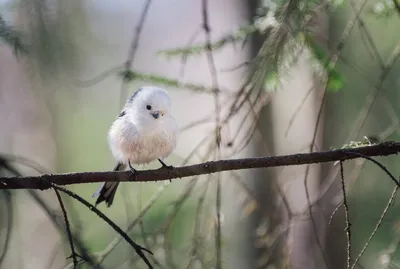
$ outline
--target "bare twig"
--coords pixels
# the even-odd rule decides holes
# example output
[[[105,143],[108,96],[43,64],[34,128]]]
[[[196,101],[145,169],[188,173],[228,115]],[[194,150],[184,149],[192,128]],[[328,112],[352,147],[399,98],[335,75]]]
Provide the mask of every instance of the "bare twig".
[[[400,187],[400,181],[396,179],[393,175],[384,165],[370,157],[371,156],[367,156],[361,153],[355,152],[353,152],[349,154],[351,154],[364,158],[374,163],[382,169],[391,179],[396,185]]]
[[[65,230],[65,226],[63,225],[63,221],[60,219],[59,212],[53,209],[38,195],[36,191],[32,190],[27,190],[32,199],[41,207],[48,217],[54,226],[60,233]],[[95,267],[96,264],[94,258],[88,253],[87,248],[80,238],[73,234],[72,233],[73,240],[75,243],[75,245],[79,250],[85,261],[91,266]],[[69,264],[63,268],[68,269],[73,268],[73,263]],[[102,269],[103,267],[97,265],[97,269]]]
[[[358,9],[354,8],[353,13],[353,17],[349,21],[346,26],[337,46],[334,53],[332,53],[328,60],[324,64],[330,64],[330,70],[328,71],[334,70],[339,59],[341,51],[349,37],[356,23],[361,15],[363,8],[367,1],[366,0],[362,3],[361,3]],[[325,105],[326,96],[328,88],[327,85],[327,78],[325,78],[322,84],[326,84],[325,86],[321,102],[318,113],[317,119],[315,124],[313,138],[310,146],[311,152],[313,148],[317,137],[317,131],[318,131],[324,105]]]
[[[344,179],[343,164],[342,160],[340,163],[340,169],[341,181],[343,197],[343,205],[345,210],[345,214],[346,228],[345,228],[347,239],[347,267],[345,268],[349,269],[350,268],[351,258],[351,231],[350,227],[351,225],[349,217],[349,209],[347,201],[346,191]]]
[[[292,126],[299,113],[303,107],[306,101],[312,92],[315,88],[314,84],[307,92],[305,96],[303,96],[303,97],[299,104],[294,111],[289,121],[287,128],[285,132],[285,137],[286,139]],[[322,103],[321,106],[322,108]]]
[[[125,64],[125,69],[128,70],[130,69],[134,61],[139,44],[140,37],[144,24],[146,18],[152,1],[151,0],[147,0],[142,10],[140,18],[138,24],[135,28],[134,33],[134,37],[131,44],[130,51],[129,49],[127,60]]]
[[[208,179],[204,187],[203,191],[198,200],[197,207],[196,206],[195,220],[193,230],[193,235],[192,244],[190,252],[191,257],[186,267],[186,269],[192,268],[193,264],[196,259],[200,260],[199,257],[199,249],[201,234],[200,230],[201,224],[201,219],[202,221],[201,214],[203,210],[203,209],[205,198],[208,188],[210,182]]]
[[[392,106],[389,102],[385,102],[385,108],[389,110],[390,117],[392,118],[392,124],[382,132],[378,136],[380,141],[384,141],[387,139],[400,128],[399,120]],[[326,194],[335,181],[338,173],[336,167],[335,166],[327,177],[327,179],[320,190],[317,198],[313,200],[312,204],[315,205],[319,203],[319,202]],[[356,163],[351,170],[350,182],[354,183],[359,176],[365,163],[365,159],[359,159]],[[333,212],[329,221],[329,225],[330,224],[334,215],[341,205],[341,202]],[[387,101],[384,95],[384,101]],[[305,209],[304,212],[307,210],[309,209]]]
[[[381,224],[388,211],[389,207],[393,204],[394,200],[399,189],[399,188],[400,187],[396,186],[393,191],[389,200],[381,215],[381,216],[376,225],[370,236],[357,257],[354,262],[351,268],[352,269],[354,269],[356,266],[361,257],[364,253],[369,244],[375,235]]]
[[[9,163],[15,162],[26,166],[34,170],[39,173],[46,173],[48,170],[36,162],[27,158],[10,154],[6,154],[2,153],[0,155],[0,162],[1,162],[5,161],[9,167]],[[21,174],[13,168],[11,169],[14,171],[9,171],[17,175]],[[4,167],[8,169],[10,168]]]
[[[61,249],[60,247],[61,245],[61,241],[59,241],[55,243],[50,255],[48,256],[50,256],[48,264],[45,268],[46,269],[52,269],[56,260],[57,256]]]
[[[155,203],[161,196],[164,192],[169,182],[165,182],[153,195],[133,221],[129,224],[127,228],[127,232],[130,232],[139,222],[148,211]],[[95,256],[97,256],[97,260],[101,263],[111,252],[118,244],[122,239],[123,238],[119,236],[112,241],[111,241],[107,247],[102,251]]]
[[[77,257],[79,256],[75,251],[73,239],[69,221],[65,207],[60,194],[59,191],[55,188],[54,188],[61,210],[63,214],[65,225],[66,230],[70,247],[71,251],[71,257],[73,261],[74,269],[78,267],[78,261]]]
[[[386,79],[395,63],[400,56],[400,42],[398,42],[395,48],[391,54],[385,65],[385,67],[380,74],[380,78],[376,85],[372,87],[372,90],[366,98],[363,108],[360,112],[357,119],[355,124],[353,124],[354,127],[346,139],[346,142],[356,138],[360,133],[364,125],[373,105],[377,98],[378,94],[382,92],[383,86]],[[332,184],[336,178],[339,172],[337,168],[333,167],[329,173],[327,178],[331,179],[325,183],[320,190],[320,194],[317,200],[321,199],[329,189]],[[360,8],[357,14],[354,15],[356,19],[361,10]],[[397,126],[393,126],[394,130],[398,128]],[[361,8],[365,5],[365,1],[361,7]],[[388,130],[389,134],[393,130]],[[383,136],[385,136],[388,134],[384,133]]]
[[[222,72],[231,72],[241,68],[249,66],[251,63],[250,61],[247,61],[243,62],[235,66],[228,68],[223,68],[219,70]]]
[[[131,70],[136,54],[137,50],[139,46],[139,42],[141,34],[144,24],[146,18],[152,1],[151,0],[147,0],[145,3],[141,13],[138,24],[135,28],[133,36],[128,54],[127,59],[124,65],[125,72],[129,72]],[[121,86],[120,99],[120,105],[122,106],[125,100],[126,96],[127,83],[129,80],[127,81],[124,77],[124,79]]]
[[[150,249],[151,247],[150,243],[149,242],[148,237],[146,233],[144,224],[142,219],[140,219],[139,224],[139,226],[143,240],[144,244],[147,249]],[[154,255],[151,255],[150,258],[152,261],[158,268],[163,269],[165,268],[162,263],[157,260]],[[155,245],[154,243],[153,245]]]
[[[331,225],[334,215],[335,215],[343,204],[343,202],[340,202],[338,206],[336,206],[336,207],[333,211],[329,219],[328,224]]]
[[[58,186],[54,183],[50,183],[52,188],[56,189],[68,195],[74,199],[78,200],[79,202],[87,207],[93,212],[95,213],[108,224],[128,242],[132,247],[135,251],[142,259],[147,265],[149,269],[152,269],[153,267],[146,256],[145,255],[143,251],[145,251],[151,254],[153,254],[151,251],[137,244],[118,226],[99,210],[84,199],[75,193],[62,187]]]
[[[318,227],[313,215],[313,211],[311,202],[310,193],[307,185],[309,172],[310,170],[310,165],[307,165],[305,173],[305,176],[303,181],[304,183],[305,192],[308,205],[308,212],[312,226],[314,237],[315,235],[315,240],[318,248],[321,253],[323,259],[327,268],[330,269],[330,264],[329,266],[328,258],[324,250],[322,243],[318,234]],[[314,144],[311,144],[310,151],[312,151],[313,145]],[[315,125],[318,126],[318,125],[319,124]]]
[[[11,155],[1,154],[0,160],[6,170],[17,176],[22,176],[21,173],[9,164],[10,161],[18,162],[27,166],[35,170],[37,172],[42,173],[47,170],[35,162],[25,158],[17,156]],[[64,216],[65,223],[69,240],[71,247],[74,268],[77,268],[79,261],[75,258],[80,255],[75,253],[73,242],[78,240],[78,248],[82,251],[83,255],[83,260],[87,261],[90,265],[94,265],[93,259],[88,255],[85,246],[80,242],[79,238],[75,237],[75,239],[69,228],[69,223],[66,214],[65,208],[61,200],[59,200]],[[46,203],[39,197],[35,191],[29,190],[28,192],[31,196],[37,203],[47,214],[49,218],[53,223],[54,226],[60,231],[64,229],[58,220],[58,215],[50,209]],[[10,211],[12,209],[12,202],[8,207]],[[58,198],[60,199],[59,194],[55,188],[56,193]],[[12,211],[9,214],[12,221]],[[9,239],[8,235],[12,233],[7,233],[7,240]],[[102,269],[99,266],[98,269]],[[0,263],[1,265],[1,258]],[[4,249],[7,250],[7,248]]]
[[[76,81],[75,84],[78,87],[89,87],[94,86],[94,85],[99,83],[104,80],[111,75],[116,74],[124,68],[122,64],[119,65],[111,68],[104,71],[92,78],[87,80],[82,81],[80,80]]]
[[[153,170],[140,171],[132,180],[132,173],[128,171],[112,172],[114,171],[102,172],[92,172],[57,174],[46,174],[39,176],[0,178],[0,189],[46,189],[51,188],[51,182],[60,185],[66,185],[83,183],[129,181],[133,180],[136,182],[148,182],[173,179],[227,171],[256,168],[262,168],[320,163],[349,160],[361,157],[376,156],[387,156],[397,154],[400,150],[400,142],[384,142],[376,145],[354,148],[348,148],[322,152],[316,152],[277,156],[250,158],[212,161],[199,164],[167,169],[161,168]]]
[[[217,148],[221,147],[220,146],[221,135],[220,134],[220,105],[219,90],[220,92],[217,74],[217,70],[213,54],[212,46],[211,41],[211,30],[209,22],[208,7],[208,0],[202,0],[202,9],[203,29],[205,33],[206,39],[206,49],[207,47],[206,53],[212,81],[212,85],[214,93],[215,108],[216,114],[216,140]]]
[[[384,83],[389,75],[393,67],[400,56],[400,42],[398,42],[395,48],[390,56],[381,72],[378,82],[372,88],[369,94],[366,98],[364,108],[360,112],[357,119],[356,123],[352,131],[349,136],[349,140],[358,135],[360,131],[363,127],[366,122],[367,117],[371,111],[374,104],[378,96],[382,91]]]
[[[184,72],[188,57],[189,53],[183,53],[181,57],[181,64],[180,71],[179,73],[182,78],[184,76]],[[195,30],[195,31],[189,39],[186,46],[189,47],[193,44],[198,36],[202,30],[202,29],[200,26],[199,28]]]
[[[400,186],[399,182],[393,175],[384,165],[379,162],[368,156],[363,156],[362,154],[358,153],[351,153],[353,154],[361,157],[370,161],[374,163],[386,173],[396,184],[396,186],[392,193],[392,194],[385,208],[382,213],[380,218],[369,238],[365,244],[359,255],[357,257],[354,263],[351,267],[351,269],[354,269],[358,262],[361,257],[365,251],[381,224],[389,208],[392,204],[393,203],[396,196],[398,190]],[[348,267],[350,262],[348,256]],[[341,166],[341,176],[343,171]],[[345,203],[345,200],[342,202]],[[348,234],[348,238],[349,240],[349,236]],[[346,218],[347,220],[347,215]]]

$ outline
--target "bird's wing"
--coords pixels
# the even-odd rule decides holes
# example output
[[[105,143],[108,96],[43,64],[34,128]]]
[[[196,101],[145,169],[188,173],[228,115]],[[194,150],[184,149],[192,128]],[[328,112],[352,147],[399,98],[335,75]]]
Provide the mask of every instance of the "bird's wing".
[[[139,88],[136,92],[133,93],[127,101],[123,108],[122,109],[119,115],[118,114],[118,118],[121,118],[126,115],[128,106],[130,106],[132,103],[134,99],[137,95],[139,92],[143,90],[143,88]]]
[[[125,106],[121,111],[119,115],[118,114],[118,118],[121,118],[126,115],[126,113]]]

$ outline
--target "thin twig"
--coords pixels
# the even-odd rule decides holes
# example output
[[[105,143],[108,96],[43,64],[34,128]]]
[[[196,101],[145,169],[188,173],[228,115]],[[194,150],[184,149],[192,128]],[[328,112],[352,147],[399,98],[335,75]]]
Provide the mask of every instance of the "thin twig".
[[[343,204],[343,202],[340,202],[338,206],[336,206],[336,207],[333,211],[329,219],[328,224],[331,225],[334,215],[335,215]]]
[[[306,101],[312,92],[315,88],[315,87],[313,84],[307,92],[303,97],[299,104],[294,111],[290,119],[287,127],[285,133],[285,137],[286,139],[292,126],[295,120],[300,113],[299,113],[303,107]],[[321,103],[321,108],[319,109],[322,109],[322,105]]]
[[[372,89],[366,98],[363,108],[360,112],[357,119],[356,124],[353,125],[354,127],[349,136],[347,140],[355,139],[354,137],[358,136],[358,135],[366,122],[367,118],[370,113],[375,102],[378,96],[382,91],[384,83],[389,75],[396,62],[400,56],[400,42],[398,42],[395,48],[390,56],[381,72],[378,82],[372,88]]]
[[[363,8],[367,1],[365,0],[360,6],[358,10],[353,10],[354,16],[350,19],[345,28],[334,53],[332,53],[325,63],[330,65],[330,70],[334,70],[339,59],[341,51],[349,37],[356,23],[361,15]],[[317,136],[317,131],[318,131],[321,118],[328,88],[327,85],[327,76],[322,84],[326,84],[323,90],[323,94],[321,102],[319,109],[316,123],[314,129],[314,133],[313,137],[310,148],[313,149]]]
[[[356,138],[360,133],[364,125],[374,103],[377,98],[378,94],[382,91],[384,83],[392,68],[397,60],[400,56],[400,42],[398,42],[395,48],[392,52],[389,58],[386,62],[385,67],[380,74],[380,78],[376,85],[372,87],[372,90],[366,98],[363,108],[360,112],[358,116],[355,124],[353,124],[354,127],[346,139],[346,141],[350,141]],[[332,184],[338,175],[339,169],[332,167],[330,172],[328,174],[327,178],[332,179],[328,181],[321,187],[319,196],[315,202],[321,199],[329,189]],[[365,0],[355,15],[355,18],[357,18],[366,2]]]
[[[52,269],[59,253],[61,249],[61,241],[59,241],[55,243],[53,247],[50,256],[49,254],[50,258],[48,264],[45,268],[46,269]]]
[[[340,169],[341,181],[343,197],[343,205],[345,210],[345,214],[346,228],[345,228],[347,239],[347,267],[345,268],[349,269],[350,268],[351,260],[351,231],[350,227],[351,225],[349,217],[349,209],[347,201],[346,191],[344,177],[343,167],[343,163],[344,162],[340,161]]]
[[[396,179],[393,175],[384,165],[370,157],[362,154],[363,153],[353,152],[349,153],[366,159],[374,163],[382,169],[392,180],[396,185],[400,187],[400,181]]]
[[[73,261],[74,269],[77,268],[78,264],[78,260],[77,258],[78,256],[76,252],[75,251],[72,234],[70,226],[69,221],[65,207],[60,194],[58,190],[55,188],[54,188],[61,210],[63,214],[65,225],[66,230],[70,247],[71,251],[71,257]]]
[[[66,230],[63,222],[59,216],[59,212],[54,210],[38,195],[36,191],[32,190],[28,190],[28,193],[35,202],[41,207],[57,230],[60,232]],[[98,269],[102,269],[102,266],[96,266],[96,263],[91,255],[88,253],[87,248],[80,238],[72,234],[75,245],[79,250],[84,259],[88,264],[94,268]],[[73,263],[67,265],[64,269],[68,269],[73,267]]]
[[[162,185],[160,186],[156,193],[153,194],[153,195],[145,205],[138,215],[137,216],[128,226],[126,230],[129,232],[136,226],[143,217],[155,203],[161,196],[164,192],[166,190],[166,186],[170,183],[167,181]],[[119,236],[112,241],[111,241],[107,247],[102,251],[96,255],[97,259],[100,263],[105,259],[118,244],[122,239],[123,238]]]
[[[251,64],[251,61],[246,61],[244,62],[243,62],[235,66],[228,68],[226,68],[220,69],[220,72],[231,72],[236,70],[240,68],[247,67]]]
[[[327,179],[321,188],[320,187],[319,193],[317,198],[313,200],[312,204],[314,205],[318,204],[320,200],[324,197],[329,190],[331,186],[332,186],[336,179],[337,173],[336,175],[336,170],[340,170],[335,167],[334,167],[327,177]],[[384,131],[378,135],[379,139],[379,141],[384,141],[387,139],[400,128],[400,124],[398,123],[398,119],[392,119],[393,123]],[[356,165],[352,170],[351,175],[352,173],[351,179],[352,185],[356,181],[360,174],[365,161],[364,159],[360,159],[362,160],[358,160]],[[331,216],[329,223],[329,225],[331,221],[333,216],[341,205],[342,204],[339,204],[334,211]],[[305,209],[303,211],[305,212],[309,209]]]
[[[143,251],[145,251],[151,254],[153,254],[151,251],[135,243],[123,230],[104,214],[99,210],[91,204],[81,197],[75,193],[69,190],[59,186],[53,183],[50,183],[52,188],[56,189],[64,193],[65,193],[74,199],[79,201],[82,204],[89,208],[91,211],[95,213],[108,224],[128,242],[139,256],[143,259],[143,261],[147,264],[148,268],[152,269],[153,267],[146,256],[145,255]]]
[[[150,249],[150,247],[152,247],[149,242],[148,237],[146,233],[144,224],[142,219],[140,219],[139,224],[139,226],[143,240],[144,244],[146,248]],[[162,269],[166,268],[162,265],[162,263],[157,260],[154,255],[151,255],[150,258],[153,262],[158,268]],[[154,243],[153,245],[155,245]]]
[[[201,259],[198,257],[199,253],[200,237],[201,237],[200,233],[201,221],[202,220],[201,215],[204,205],[204,203],[206,195],[209,185],[210,181],[209,182],[210,177],[208,177],[201,195],[200,194],[196,208],[195,218],[193,230],[193,236],[191,248],[189,254],[190,252],[191,257],[186,267],[184,268],[188,269],[193,267],[193,262],[197,259]]]
[[[135,28],[133,36],[135,37],[132,40],[126,63],[125,64],[125,69],[128,70],[130,69],[134,61],[138,47],[139,47],[139,42],[141,33],[144,26],[145,20],[146,18],[152,1],[151,0],[147,0],[142,10],[138,24]]]
[[[145,20],[146,18],[152,1],[151,0],[147,0],[145,3],[140,16],[139,21],[136,27],[135,28],[133,36],[128,54],[127,59],[124,65],[125,72],[129,72],[132,68],[133,63],[136,55],[137,50],[139,46],[139,42],[142,30],[144,26]],[[127,81],[128,80],[124,79],[121,86],[120,99],[120,106],[122,107],[126,97]]]
[[[123,65],[121,64],[119,65],[114,67],[106,70],[95,76],[94,77],[83,81],[79,80],[74,83],[77,87],[90,87],[95,85],[106,79],[108,77],[113,74],[117,74],[120,71],[124,69]]]
[[[184,77],[184,74],[185,68],[189,54],[190,53],[186,52],[182,54],[181,58],[181,62],[180,71],[179,73],[182,78]],[[198,36],[202,30],[202,28],[199,28],[195,30],[195,31],[189,39],[186,45],[186,47],[190,47],[195,41]]]
[[[311,222],[314,236],[315,236],[315,240],[318,248],[321,253],[323,259],[327,268],[330,269],[330,264],[329,266],[328,258],[325,252],[319,236],[318,233],[318,227],[313,215],[313,211],[311,202],[310,193],[307,185],[309,172],[310,170],[310,165],[307,165],[305,173],[305,176],[303,181],[304,183],[305,192],[308,206],[308,213],[310,217]],[[312,151],[312,144],[310,150]]]
[[[216,140],[217,148],[221,147],[220,146],[221,135],[220,132],[220,105],[219,90],[220,92],[217,74],[217,70],[213,54],[212,46],[211,41],[211,30],[209,22],[208,7],[208,0],[202,0],[202,9],[203,29],[205,33],[206,39],[206,46],[207,50],[206,51],[209,68],[212,80],[212,85],[214,93],[214,98],[216,115]]]
[[[14,162],[25,165],[25,166],[30,168],[34,170],[39,173],[48,173],[48,170],[44,167],[38,163],[34,161],[27,158],[15,155],[9,154],[0,153],[0,159],[1,161],[5,161],[9,163],[12,162]],[[16,171],[15,169],[13,173],[17,172]]]
[[[364,253],[366,249],[375,235],[381,224],[388,211],[389,207],[391,206],[394,201],[398,190],[399,190],[399,186],[396,186],[393,191],[389,200],[381,215],[381,216],[376,225],[370,236],[364,246],[355,260],[351,268],[352,269],[354,269],[359,261],[361,257]]]

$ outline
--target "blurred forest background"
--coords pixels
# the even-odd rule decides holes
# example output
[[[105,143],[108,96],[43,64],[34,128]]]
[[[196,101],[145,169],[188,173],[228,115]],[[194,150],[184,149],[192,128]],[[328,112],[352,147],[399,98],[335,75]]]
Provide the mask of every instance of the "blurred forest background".
[[[129,96],[141,86],[155,84],[166,88],[173,99],[173,113],[181,130],[178,147],[166,162],[175,166],[218,159],[276,155],[327,150],[357,143],[369,143],[365,136],[380,140],[399,140],[400,89],[400,3],[395,0],[152,0],[87,0],[2,0],[1,5],[0,35],[3,42],[0,51],[0,175],[5,176],[50,173],[111,170],[115,164],[105,139],[108,129]],[[169,182],[145,183],[123,183],[111,208],[98,207],[137,242],[153,251],[154,255],[147,255],[155,268],[347,268],[347,247],[345,213],[342,206],[331,216],[343,199],[338,165],[323,164],[228,172]],[[54,191],[15,191],[1,190],[0,195],[0,269],[73,268],[64,222]],[[400,268],[400,226],[397,201],[385,211],[393,201],[397,189],[380,169],[360,158],[344,164],[351,228],[351,268]],[[77,202],[63,195],[78,253],[90,255],[99,268],[146,268],[144,262],[104,221]],[[68,188],[93,203],[91,196],[99,184],[78,184]],[[399,157],[378,158],[394,174],[400,173]],[[96,268],[87,262],[80,262],[79,268]],[[138,169],[159,168],[158,162]]]

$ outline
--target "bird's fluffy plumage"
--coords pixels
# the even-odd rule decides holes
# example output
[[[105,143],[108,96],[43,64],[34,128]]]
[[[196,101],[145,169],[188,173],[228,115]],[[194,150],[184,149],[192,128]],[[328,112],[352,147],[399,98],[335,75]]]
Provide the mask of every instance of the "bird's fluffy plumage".
[[[167,92],[162,88],[151,86],[141,88],[130,97],[119,116],[112,125],[108,133],[108,142],[112,153],[118,164],[114,170],[123,170],[129,162],[132,164],[145,164],[157,159],[164,159],[175,149],[178,129],[174,119],[170,113],[171,109],[171,100]],[[98,197],[96,204],[105,201],[109,207],[112,203],[118,183],[104,183],[94,195]]]

